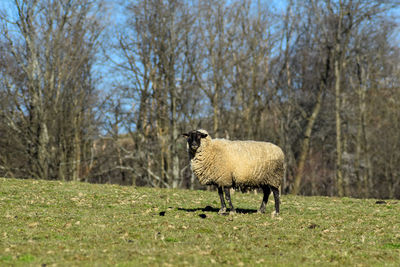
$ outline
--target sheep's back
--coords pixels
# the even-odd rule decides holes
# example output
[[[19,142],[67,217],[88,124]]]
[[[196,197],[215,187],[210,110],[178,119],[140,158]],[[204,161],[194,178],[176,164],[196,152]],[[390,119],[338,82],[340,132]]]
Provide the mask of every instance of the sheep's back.
[[[242,187],[257,187],[266,184],[271,185],[275,187],[279,187],[284,173],[284,155],[281,149],[277,146],[271,143],[266,142],[246,141],[229,141],[229,145],[225,146],[234,164],[232,164],[232,178],[235,185]]]

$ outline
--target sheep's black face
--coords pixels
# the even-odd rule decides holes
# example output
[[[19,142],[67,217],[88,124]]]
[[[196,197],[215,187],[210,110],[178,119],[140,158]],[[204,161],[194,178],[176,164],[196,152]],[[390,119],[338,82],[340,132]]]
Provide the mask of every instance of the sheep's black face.
[[[196,150],[200,147],[201,141],[201,139],[207,137],[208,135],[204,133],[194,130],[193,131],[186,133],[183,134],[183,136],[187,138],[188,145],[191,152],[196,152]]]

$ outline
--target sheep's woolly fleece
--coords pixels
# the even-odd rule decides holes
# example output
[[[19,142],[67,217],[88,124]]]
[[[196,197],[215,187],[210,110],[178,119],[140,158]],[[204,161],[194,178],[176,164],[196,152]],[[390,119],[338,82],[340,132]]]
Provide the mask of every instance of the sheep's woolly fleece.
[[[284,155],[282,150],[277,146],[271,143],[266,142],[248,141],[232,141],[224,139],[212,139],[206,130],[201,129],[197,131],[207,134],[207,137],[201,139],[201,144],[191,161],[191,166],[194,173],[202,184],[215,184],[219,186],[230,187],[258,187],[262,185],[270,185],[279,188],[284,172]]]

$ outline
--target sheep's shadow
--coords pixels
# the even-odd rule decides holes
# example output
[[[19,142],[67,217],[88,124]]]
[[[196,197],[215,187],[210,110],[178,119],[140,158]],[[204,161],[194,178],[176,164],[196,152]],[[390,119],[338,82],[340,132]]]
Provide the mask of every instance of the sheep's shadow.
[[[207,206],[203,208],[176,208],[181,211],[192,212],[200,211],[207,212],[214,212],[218,213],[220,209],[219,208],[215,208],[210,206]],[[248,214],[255,213],[258,211],[254,209],[248,209],[236,208],[236,213],[244,214]]]

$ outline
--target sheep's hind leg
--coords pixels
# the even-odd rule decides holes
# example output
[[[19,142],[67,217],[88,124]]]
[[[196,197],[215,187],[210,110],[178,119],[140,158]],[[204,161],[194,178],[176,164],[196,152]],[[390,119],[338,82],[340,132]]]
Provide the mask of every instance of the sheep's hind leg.
[[[232,213],[236,213],[236,211],[231,201],[230,192],[230,188],[226,187],[224,187],[225,195],[225,197],[228,202],[230,206],[230,212]]]
[[[266,205],[268,201],[269,196],[271,192],[271,190],[269,186],[267,184],[266,186],[262,186],[263,194],[264,192],[263,198],[259,211],[261,213],[265,213],[266,207]]]
[[[278,215],[279,213],[280,198],[279,195],[279,189],[275,187],[271,186],[270,186],[274,196],[275,206],[275,214]]]
[[[221,204],[221,209],[219,210],[219,214],[223,214],[226,213],[226,207],[223,194],[223,189],[222,187],[218,187],[218,193],[220,198]]]

